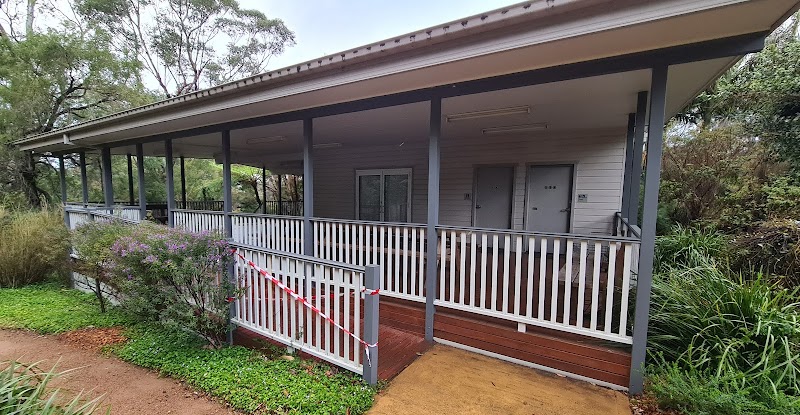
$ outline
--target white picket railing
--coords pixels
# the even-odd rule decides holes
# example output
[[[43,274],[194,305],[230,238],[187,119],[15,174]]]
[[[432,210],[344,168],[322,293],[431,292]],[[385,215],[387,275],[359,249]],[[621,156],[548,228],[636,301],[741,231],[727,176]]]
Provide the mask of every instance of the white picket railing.
[[[380,265],[382,270],[381,291],[384,295],[414,301],[424,302],[425,298],[423,293],[425,272],[425,225],[415,224],[357,221],[322,218],[313,218],[314,236],[314,257],[358,265]]]
[[[238,257],[235,266],[238,287],[243,294],[235,302],[236,315],[232,322],[242,327],[357,373],[362,373],[364,362],[364,346],[298,301],[247,264]],[[356,336],[362,339],[366,333],[362,316],[375,314],[378,310],[365,310],[364,305],[364,267],[360,267],[238,244],[234,244],[240,254],[278,279],[292,290]]]
[[[303,254],[303,233],[304,225],[301,217],[236,213],[231,215],[232,221],[232,232],[233,240],[238,243],[259,247],[271,250],[277,250],[297,254]]]
[[[174,210],[174,216],[175,226],[193,232],[201,232],[205,231],[218,232],[222,233],[224,230],[224,215],[222,212],[212,211],[178,210]]]
[[[129,206],[123,206],[114,209],[113,214],[129,221],[139,222],[141,220],[139,207]]]
[[[638,252],[639,241],[633,238],[597,237],[566,234],[549,234],[533,232],[438,226],[440,240],[439,289],[435,305],[513,321],[623,343],[632,343],[628,331],[629,295],[634,257]]]
[[[84,211],[80,211],[75,208],[71,207],[67,207],[64,212],[67,218],[69,225],[69,230],[74,230],[85,223],[89,222],[91,220],[88,212]]]

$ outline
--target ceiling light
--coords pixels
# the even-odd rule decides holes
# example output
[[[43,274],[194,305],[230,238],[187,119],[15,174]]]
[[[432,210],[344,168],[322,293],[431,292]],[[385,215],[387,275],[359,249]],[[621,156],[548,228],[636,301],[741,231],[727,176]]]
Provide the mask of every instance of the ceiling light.
[[[451,122],[463,120],[483,118],[519,114],[529,114],[531,110],[531,106],[525,105],[526,106],[521,106],[502,108],[495,109],[461,113],[448,115],[446,117],[446,122]]]
[[[481,130],[484,135],[494,135],[511,134],[521,132],[544,130],[548,127],[547,123],[534,123],[532,124],[516,125],[508,126],[504,126],[485,128]]]
[[[323,143],[315,144],[314,143],[313,148],[317,149],[338,148],[342,146],[342,143],[337,142],[333,142],[331,143]]]
[[[286,140],[286,136],[282,136],[277,136],[263,137],[253,138],[247,139],[246,142],[248,144],[265,143],[277,142],[281,142]]]

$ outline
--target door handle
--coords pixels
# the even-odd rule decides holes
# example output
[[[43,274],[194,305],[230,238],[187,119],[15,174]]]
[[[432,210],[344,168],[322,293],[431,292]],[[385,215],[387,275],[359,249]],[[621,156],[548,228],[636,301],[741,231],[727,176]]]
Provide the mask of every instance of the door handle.
[[[532,207],[531,209],[535,211],[538,210],[538,207]]]
[[[568,212],[572,209],[568,208],[564,208],[566,209],[561,209],[560,212]]]
[[[476,205],[475,207],[476,209],[480,209],[481,207],[481,205]]]

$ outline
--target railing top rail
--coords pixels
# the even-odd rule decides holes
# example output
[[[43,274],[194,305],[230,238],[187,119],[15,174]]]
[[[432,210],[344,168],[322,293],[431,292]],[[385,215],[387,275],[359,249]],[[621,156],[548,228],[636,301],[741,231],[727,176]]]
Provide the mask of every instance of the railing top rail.
[[[415,223],[397,222],[369,221],[331,218],[312,217],[311,220],[313,222],[323,222],[340,223],[347,224],[370,225],[395,226],[398,227],[407,227],[422,228],[426,227],[426,224]]]
[[[271,249],[230,241],[230,246],[237,248],[241,248],[288,258],[304,261],[312,264],[329,266],[351,271],[362,273],[366,273],[366,268],[362,266],[358,266],[350,264],[303,255],[291,253],[284,251]]]
[[[185,209],[174,209],[173,212],[194,213],[210,214],[215,215],[224,215],[224,212],[220,211],[205,210]]]
[[[254,217],[265,218],[280,219],[303,220],[303,216],[284,215],[268,214],[255,213],[239,212],[231,213],[231,216]]]
[[[115,215],[96,212],[90,212],[95,216],[102,217],[114,220],[117,220],[128,224],[132,224],[136,225],[141,223],[138,221],[132,220],[118,216]]]
[[[615,215],[634,235],[636,237],[640,239],[641,239],[641,231],[638,225],[632,225],[627,217],[622,216],[621,212],[616,212]]]
[[[622,242],[633,242],[637,243],[641,241],[636,238],[615,236],[597,235],[589,235],[566,233],[551,233],[525,230],[503,229],[468,227],[462,227],[446,225],[437,225],[436,228],[442,230],[469,231],[492,233],[510,234],[528,236],[556,238],[563,238],[587,240],[599,241]]]

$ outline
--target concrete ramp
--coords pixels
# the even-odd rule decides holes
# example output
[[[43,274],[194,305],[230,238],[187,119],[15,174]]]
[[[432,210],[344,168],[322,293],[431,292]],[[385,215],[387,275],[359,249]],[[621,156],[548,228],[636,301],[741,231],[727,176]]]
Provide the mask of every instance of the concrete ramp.
[[[585,415],[594,414],[631,415],[628,397],[622,393],[583,382],[565,378],[469,352],[437,344],[397,376],[376,398],[376,403],[368,413],[373,415],[438,414],[470,414]]]

